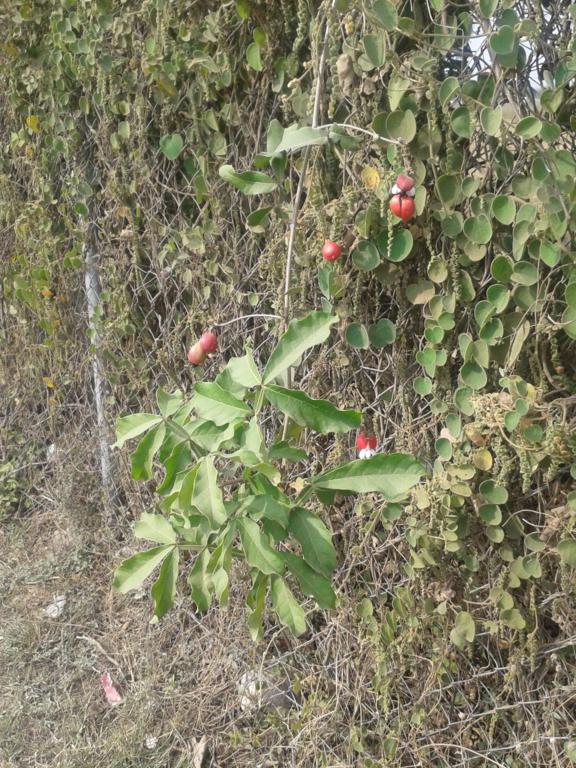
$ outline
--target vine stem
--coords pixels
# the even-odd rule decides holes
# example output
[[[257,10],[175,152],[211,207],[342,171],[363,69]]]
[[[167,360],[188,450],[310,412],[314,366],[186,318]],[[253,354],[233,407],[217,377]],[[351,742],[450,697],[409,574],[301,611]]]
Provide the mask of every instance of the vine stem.
[[[289,299],[289,291],[293,259],[294,244],[298,217],[304,186],[305,177],[311,150],[309,145],[304,152],[300,176],[294,200],[289,232],[285,274],[284,297],[284,308],[283,315],[284,325],[287,326],[288,322],[290,304]],[[329,22],[327,17],[323,42],[319,60],[312,118],[312,128],[318,127],[322,86],[322,76],[325,65],[329,34]],[[336,0],[332,0],[331,9],[335,8]]]
[[[304,152],[300,176],[294,200],[290,226],[286,261],[284,291],[283,321],[284,329],[288,326],[290,305],[289,294],[295,237],[298,218],[304,186],[305,178],[310,156],[311,147],[307,146]],[[312,118],[312,128],[318,128],[323,75],[329,38],[329,20],[327,15],[325,26],[324,36],[319,60],[313,109]],[[286,438],[289,420],[287,415],[284,420],[282,440]],[[287,371],[287,383],[289,389],[292,384],[291,369]],[[331,1],[331,11],[336,7],[336,0]]]

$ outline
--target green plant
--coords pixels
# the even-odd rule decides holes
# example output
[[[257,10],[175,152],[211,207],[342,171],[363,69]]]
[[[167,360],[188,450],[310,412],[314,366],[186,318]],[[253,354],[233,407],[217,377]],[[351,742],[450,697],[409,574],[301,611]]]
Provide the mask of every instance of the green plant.
[[[361,425],[361,413],[337,408],[327,401],[310,399],[304,392],[279,384],[289,370],[313,346],[326,340],[337,317],[317,311],[290,323],[261,373],[250,354],[231,359],[214,381],[196,383],[194,396],[187,401],[180,391],[170,395],[158,389],[159,415],[139,413],[116,420],[117,447],[137,437],[141,440],[131,456],[133,478],[151,479],[156,455],[165,468],[164,478],[157,488],[160,514],[144,514],[134,526],[135,535],[158,545],[128,558],[117,570],[113,586],[122,593],[138,587],[157,567],[161,568],[152,588],[156,617],[161,617],[173,604],[180,562],[189,556],[188,583],[197,609],[206,611],[214,595],[221,606],[228,601],[232,563],[236,558],[246,560],[252,583],[246,599],[249,610],[248,622],[254,639],[261,635],[263,614],[268,589],[277,618],[297,636],[306,630],[305,613],[291,590],[290,579],[322,608],[334,608],[337,600],[329,579],[337,564],[330,533],[311,503],[312,496],[329,505],[337,494],[379,493],[392,502],[403,499],[424,472],[419,463],[407,454],[378,454],[369,459],[347,462],[310,478],[301,472],[295,493],[290,491],[284,475],[291,462],[306,462],[308,455],[289,440],[263,438],[270,409],[281,412],[290,423],[320,433],[344,433]]]

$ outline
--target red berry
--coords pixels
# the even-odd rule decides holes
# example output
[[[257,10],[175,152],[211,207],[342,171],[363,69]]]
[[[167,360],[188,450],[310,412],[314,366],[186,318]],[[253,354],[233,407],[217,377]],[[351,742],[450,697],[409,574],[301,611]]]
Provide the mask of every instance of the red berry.
[[[410,176],[403,174],[399,174],[396,180],[396,186],[400,189],[402,193],[406,193],[410,191],[414,186],[414,180]]]
[[[204,363],[206,358],[206,354],[198,341],[190,349],[188,353],[188,360],[191,364],[196,365],[200,365]]]
[[[204,353],[209,354],[214,353],[217,349],[217,337],[213,332],[209,331],[203,334],[198,342]]]
[[[389,207],[390,211],[405,223],[414,215],[415,209],[414,201],[409,197],[399,194],[392,197],[389,203]]]
[[[341,247],[336,243],[330,240],[325,240],[322,250],[322,256],[324,260],[331,262],[336,260],[340,256],[341,252]]]
[[[368,444],[368,442],[364,434],[365,433],[360,433],[356,439],[356,447],[358,450],[362,450],[366,448]]]
[[[377,442],[376,437],[372,436],[368,438],[367,439],[367,447],[371,449],[371,450],[375,450],[377,445]]]

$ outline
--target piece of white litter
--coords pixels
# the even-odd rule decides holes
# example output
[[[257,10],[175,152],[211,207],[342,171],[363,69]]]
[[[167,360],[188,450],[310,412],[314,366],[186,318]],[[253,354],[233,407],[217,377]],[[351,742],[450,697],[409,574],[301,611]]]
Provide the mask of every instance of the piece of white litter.
[[[112,707],[122,703],[123,699],[113,685],[111,679],[109,672],[104,672],[100,677],[100,681],[104,691],[107,701]]]
[[[48,605],[42,609],[43,614],[48,618],[58,618],[62,613],[66,604],[66,595],[59,595],[54,597],[53,601]]]
[[[154,749],[157,746],[158,742],[158,737],[151,735],[147,735],[145,738],[145,747],[150,750]]]

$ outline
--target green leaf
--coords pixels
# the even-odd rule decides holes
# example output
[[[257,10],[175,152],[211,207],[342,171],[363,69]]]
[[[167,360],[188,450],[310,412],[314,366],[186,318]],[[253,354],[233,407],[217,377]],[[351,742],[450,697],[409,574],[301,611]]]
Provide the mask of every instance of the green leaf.
[[[286,460],[295,462],[304,461],[308,458],[308,454],[304,450],[291,446],[287,441],[280,441],[272,446],[268,453],[269,460]]]
[[[460,412],[468,416],[472,416],[474,413],[474,407],[470,399],[474,391],[470,388],[465,386],[463,387],[458,387],[454,393],[454,403]]]
[[[407,299],[414,305],[422,305],[427,303],[435,294],[435,287],[432,282],[424,279],[419,279],[414,283],[407,285],[405,291]]]
[[[164,559],[157,579],[154,583],[151,590],[151,594],[155,604],[155,608],[154,613],[156,617],[160,618],[166,614],[173,604],[176,591],[176,585],[178,573],[179,553],[179,549],[174,547],[167,558]]]
[[[263,494],[263,495],[249,496],[242,498],[242,508],[246,510],[251,518],[258,521],[263,518],[273,521],[279,525],[284,529],[288,527],[290,507],[287,501],[284,503],[270,495]]]
[[[194,477],[194,482],[191,497],[191,503],[202,515],[208,519],[213,528],[220,526],[226,521],[227,517],[221,490],[218,484],[218,474],[214,464],[214,460],[210,455],[199,460]]]
[[[390,113],[386,120],[386,131],[389,138],[410,142],[415,137],[417,129],[414,113],[408,109],[404,111],[398,110]]]
[[[526,626],[526,622],[519,610],[515,608],[512,608],[500,611],[499,617],[501,622],[512,629],[523,630]]]
[[[484,132],[490,136],[497,136],[499,132],[502,121],[503,114],[501,105],[497,105],[495,108],[485,107],[481,110],[480,117],[480,122]]]
[[[508,226],[514,222],[516,215],[516,205],[513,198],[505,195],[496,196],[492,201],[491,209],[494,217],[501,223]]]
[[[376,22],[379,24],[385,29],[390,31],[395,29],[398,24],[398,15],[394,4],[389,0],[376,0],[370,9],[370,14]]]
[[[423,467],[411,456],[397,453],[385,455],[380,453],[369,459],[349,462],[322,474],[312,479],[311,484],[316,489],[338,491],[349,493],[382,493],[386,499],[394,501],[403,497],[419,480],[424,473]]]
[[[462,611],[457,615],[454,627],[450,633],[450,639],[456,646],[462,649],[465,648],[467,643],[471,643],[474,641],[476,630],[475,623],[472,617],[468,612]]]
[[[567,565],[576,569],[576,539],[563,539],[557,546],[557,551],[562,561]]]
[[[370,342],[368,334],[364,325],[360,323],[350,323],[346,328],[345,334],[346,342],[352,347],[358,349],[368,349]]]
[[[160,412],[164,418],[174,415],[183,404],[184,400],[183,393],[179,390],[177,390],[173,393],[168,393],[160,387],[156,390],[156,399]]]
[[[381,256],[394,263],[402,262],[411,253],[413,246],[413,236],[409,230],[403,228],[394,230],[390,249],[388,249],[389,235],[388,230],[383,230],[376,239],[376,243]]]
[[[478,390],[483,388],[487,382],[487,376],[483,368],[479,364],[474,361],[469,361],[463,365],[460,374],[463,384],[469,387],[473,390]]]
[[[195,386],[195,394],[192,401],[194,409],[199,417],[220,426],[226,425],[236,419],[244,418],[252,412],[246,404],[229,393],[218,384],[206,382],[198,382]]]
[[[336,569],[336,553],[332,544],[331,534],[319,517],[309,510],[301,508],[291,510],[288,528],[290,532],[300,544],[304,559],[311,568],[327,577]]]
[[[380,348],[394,343],[396,339],[396,325],[387,319],[380,319],[377,323],[370,326],[368,333],[371,342],[375,347]]]
[[[503,25],[495,32],[490,35],[488,39],[489,46],[495,54],[504,55],[511,54],[514,50],[516,41],[514,31],[512,27],[507,25]]]
[[[471,132],[471,125],[470,112],[467,107],[459,107],[451,113],[450,118],[452,129],[458,136],[465,138],[470,138]]]
[[[278,185],[276,181],[265,174],[253,171],[246,171],[238,174],[231,165],[222,165],[219,170],[220,177],[246,195],[265,194],[274,190]]]
[[[249,518],[244,517],[237,520],[237,525],[240,535],[242,546],[248,565],[266,574],[279,574],[283,572],[284,568],[284,563],[278,552],[273,549],[270,545],[267,537],[261,530],[258,524]]]
[[[479,216],[468,218],[464,223],[464,233],[471,242],[478,244],[485,244],[489,242],[492,236],[492,228],[489,218],[484,214],[480,214]]]
[[[158,424],[162,421],[162,417],[156,415],[145,413],[139,413],[123,417],[119,417],[116,421],[115,427],[116,433],[116,443],[111,447],[118,448],[122,447],[125,442],[134,438],[145,432]]]
[[[319,573],[312,568],[300,558],[293,554],[288,552],[281,552],[280,554],[290,571],[296,578],[302,592],[307,596],[314,598],[320,607],[326,609],[332,609],[336,607],[336,596],[329,579]]]
[[[251,352],[246,352],[245,356],[231,358],[222,372],[216,378],[215,382],[233,395],[242,397],[247,389],[251,389],[261,384],[261,377],[253,358]]]
[[[283,131],[280,141],[265,153],[261,153],[265,157],[271,157],[280,153],[294,151],[310,146],[316,146],[326,144],[329,138],[329,128],[315,128],[307,126],[301,127],[293,125],[283,129]]]
[[[211,581],[207,571],[210,555],[209,550],[205,549],[198,553],[189,572],[187,580],[191,590],[192,598],[197,608],[200,612],[204,612],[208,610],[211,600]]]
[[[302,392],[269,385],[264,390],[265,396],[270,403],[300,425],[321,433],[327,433],[331,432],[342,433],[359,427],[361,423],[361,414],[354,410],[341,410],[325,400],[314,400]]]
[[[507,283],[510,279],[512,274],[514,263],[510,257],[505,255],[498,255],[493,261],[491,265],[491,273],[494,278],[495,279],[502,283]]]
[[[445,79],[442,83],[439,90],[439,100],[441,105],[445,106],[448,101],[461,89],[457,78],[452,76]]]
[[[182,136],[177,133],[173,133],[175,134],[162,136],[160,140],[160,148],[162,152],[168,160],[173,161],[179,156],[184,146]]]
[[[125,593],[133,589],[139,588],[144,581],[155,569],[173,549],[173,546],[160,546],[138,553],[124,561],[115,572],[113,583],[113,588],[121,593]]]
[[[486,499],[489,503],[497,505],[506,504],[508,500],[508,492],[504,487],[499,485],[493,480],[488,479],[481,483],[479,487],[479,491]]]
[[[131,477],[135,480],[148,480],[152,479],[152,467],[154,456],[164,441],[166,429],[164,424],[160,424],[148,432],[140,442],[137,447],[132,453],[130,457],[131,465]]]
[[[153,514],[143,513],[139,519],[134,525],[134,533],[137,538],[149,540],[161,544],[175,544],[177,539],[176,533],[168,520],[164,516]]]
[[[542,127],[542,123],[537,117],[529,116],[522,119],[516,124],[515,129],[516,134],[525,139],[530,139],[535,137],[539,134]]]
[[[351,255],[352,260],[357,267],[363,271],[370,271],[376,268],[380,263],[380,255],[376,246],[372,241],[364,240],[359,242]]]
[[[436,183],[436,194],[438,198],[446,207],[450,208],[459,201],[461,193],[461,185],[460,178],[456,175],[445,174],[439,177]]]
[[[385,63],[386,53],[386,41],[384,35],[369,34],[364,36],[362,42],[367,56],[373,67],[380,67]]]
[[[502,518],[502,514],[500,508],[494,504],[482,504],[478,510],[480,518],[487,524],[495,526],[500,525]]]
[[[282,335],[270,357],[263,373],[263,382],[267,384],[275,379],[298,361],[305,352],[312,347],[325,341],[330,333],[330,327],[339,319],[332,314],[320,312],[312,312],[302,319],[291,321],[286,332]]]
[[[391,74],[388,83],[387,93],[390,110],[394,111],[397,109],[402,98],[405,93],[411,85],[411,81],[401,76],[396,69]]]
[[[526,261],[521,261],[514,264],[511,277],[512,281],[518,284],[526,286],[532,286],[538,282],[538,269],[533,263]]]
[[[431,394],[433,386],[432,387],[432,382],[429,378],[425,377],[416,377],[413,383],[413,387],[416,393],[422,396],[426,396]]]
[[[306,630],[305,616],[304,612],[294,597],[292,593],[282,578],[278,576],[273,576],[271,583],[271,593],[272,605],[281,623],[288,628],[296,636],[303,634]]]
[[[246,53],[246,58],[249,65],[252,69],[258,72],[262,71],[261,48],[259,44],[253,41],[247,48]]]

